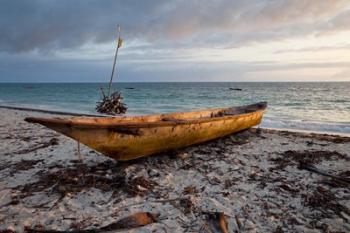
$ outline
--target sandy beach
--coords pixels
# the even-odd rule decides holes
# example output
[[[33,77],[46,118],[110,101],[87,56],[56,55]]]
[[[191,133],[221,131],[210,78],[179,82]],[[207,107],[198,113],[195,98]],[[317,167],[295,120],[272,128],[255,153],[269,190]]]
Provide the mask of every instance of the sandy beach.
[[[253,129],[207,143],[172,152],[165,153],[125,163],[116,162],[82,145],[80,157],[77,155],[77,142],[39,125],[26,123],[22,120],[28,116],[41,116],[52,117],[56,115],[5,109],[0,109],[0,207],[0,232],[12,232],[56,230],[61,231],[100,229],[123,218],[139,212],[150,212],[156,216],[152,223],[142,227],[129,229],[118,229],[117,232],[221,232],[215,229],[218,213],[224,213],[229,232],[350,232],[350,227],[350,137],[273,130],[265,129]],[[334,177],[322,175],[311,170],[322,171]]]

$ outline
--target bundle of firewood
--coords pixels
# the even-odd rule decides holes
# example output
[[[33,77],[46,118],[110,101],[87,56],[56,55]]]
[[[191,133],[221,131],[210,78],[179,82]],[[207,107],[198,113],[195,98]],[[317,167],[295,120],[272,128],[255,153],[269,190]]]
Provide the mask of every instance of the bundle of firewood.
[[[110,115],[124,114],[125,113],[127,109],[126,105],[122,102],[123,98],[119,92],[117,91],[108,96],[107,96],[103,94],[102,100],[99,102],[97,104],[96,108],[97,112]]]

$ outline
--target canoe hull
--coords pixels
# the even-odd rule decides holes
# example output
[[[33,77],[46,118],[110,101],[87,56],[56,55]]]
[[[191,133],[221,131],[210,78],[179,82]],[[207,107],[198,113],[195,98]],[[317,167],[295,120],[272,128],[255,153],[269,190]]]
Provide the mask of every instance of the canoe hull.
[[[56,122],[37,122],[76,140],[114,159],[123,161],[130,160],[149,155],[165,151],[177,149],[222,137],[237,132],[247,129],[260,123],[265,109],[261,109],[250,113],[214,118],[211,120],[200,120],[180,122],[168,122],[134,125],[108,125],[108,127],[79,126],[72,124],[59,124]]]

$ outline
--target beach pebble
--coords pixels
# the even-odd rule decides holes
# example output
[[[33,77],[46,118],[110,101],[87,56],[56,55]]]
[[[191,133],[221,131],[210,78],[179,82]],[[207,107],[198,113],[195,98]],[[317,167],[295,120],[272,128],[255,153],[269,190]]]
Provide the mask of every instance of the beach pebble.
[[[16,226],[12,224],[5,226],[4,225],[0,227],[1,230],[0,231],[1,232],[3,228],[3,232],[7,233],[6,232],[5,229],[10,233],[12,232],[10,231],[15,232],[22,232],[24,230],[23,227],[19,226]]]
[[[341,203],[348,209],[350,209],[350,201],[348,200]],[[346,195],[345,193],[344,195]]]
[[[289,221],[292,221],[294,226],[294,224],[297,225],[301,225],[305,224],[305,220],[302,219],[302,217],[300,217],[297,215],[291,214],[289,218]]]
[[[158,177],[160,175],[159,171],[158,171],[155,169],[150,169],[148,172],[149,176],[152,177]]]
[[[242,166],[236,165],[229,165],[231,166],[227,169],[230,171],[236,171],[242,168],[240,167]]]
[[[350,222],[350,216],[344,212],[341,212],[340,215],[349,222]]]
[[[10,204],[12,200],[11,195],[11,191],[12,193],[11,189],[6,189],[1,191],[0,192],[0,209],[3,206],[5,206],[9,204],[9,202]]]
[[[231,210],[228,205],[225,205],[216,199],[214,198],[206,197],[202,197],[204,198],[198,198],[196,201],[201,208],[203,212],[223,212],[226,214],[231,214]]]
[[[244,225],[244,229],[250,232],[256,232],[256,226],[253,222],[249,220],[245,220]]]
[[[182,153],[177,154],[177,156],[183,160],[184,160],[189,157],[189,154],[185,152]]]
[[[295,232],[311,233],[320,233],[320,231],[316,229],[311,229],[304,226],[297,225],[294,229],[296,230]]]

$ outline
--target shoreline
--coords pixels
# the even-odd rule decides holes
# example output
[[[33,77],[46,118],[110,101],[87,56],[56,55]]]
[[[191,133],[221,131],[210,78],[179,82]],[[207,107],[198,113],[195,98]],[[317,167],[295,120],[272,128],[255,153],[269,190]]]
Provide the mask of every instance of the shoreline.
[[[63,111],[50,110],[34,108],[20,107],[10,106],[4,105],[0,105],[0,109],[5,109],[22,111],[26,112],[35,112],[49,114],[67,116],[75,116],[80,117],[78,116],[84,117],[82,116],[91,117],[121,117],[119,116],[112,116],[100,114],[78,113],[77,112]],[[300,133],[304,133],[319,134],[332,135],[344,137],[350,137],[350,133],[346,133],[330,131],[305,130],[304,129],[282,128],[263,127],[259,127],[259,128],[267,130],[284,131]],[[259,126],[256,126],[252,128],[255,128]]]
[[[343,137],[350,138],[350,133],[345,133],[329,131],[321,131],[307,130],[301,129],[283,128],[276,128],[264,127],[260,127],[265,130],[269,130],[278,132],[282,132],[284,131],[293,133],[308,134],[325,135],[334,136],[338,136]]]

